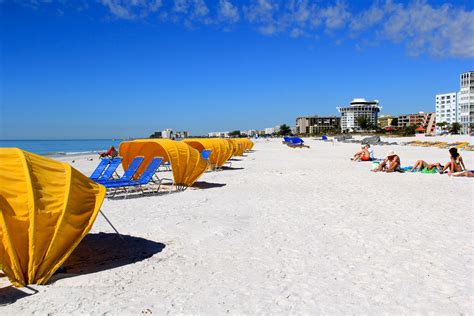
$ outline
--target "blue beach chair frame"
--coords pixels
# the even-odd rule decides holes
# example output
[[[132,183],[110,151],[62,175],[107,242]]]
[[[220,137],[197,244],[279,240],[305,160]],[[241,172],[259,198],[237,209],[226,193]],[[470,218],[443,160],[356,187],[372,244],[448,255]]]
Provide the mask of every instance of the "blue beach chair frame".
[[[157,182],[153,180],[155,174],[159,168],[162,162],[163,157],[154,157],[147,167],[138,180],[123,181],[119,181],[114,183],[110,182],[104,184],[105,187],[112,190],[112,196],[114,196],[121,191],[125,192],[125,198],[132,189],[136,189],[140,190],[144,194],[145,192],[144,187],[151,183],[159,185],[156,191],[158,193],[161,183],[161,182],[157,183]]]
[[[108,166],[102,174],[100,178],[95,181],[98,181],[107,180],[115,176],[118,178],[118,173],[117,175],[116,171],[118,167],[121,163],[122,162],[122,158],[120,157],[116,157],[112,159],[108,165]]]
[[[101,159],[95,170],[93,172],[89,178],[95,181],[99,179],[109,164],[111,160],[111,158],[103,158],[105,159]]]
[[[108,183],[117,183],[121,181],[123,182],[132,180],[138,169],[144,160],[144,156],[136,156],[132,161],[125,172],[124,173],[121,178],[117,179],[100,179],[96,180],[96,182],[101,184]]]

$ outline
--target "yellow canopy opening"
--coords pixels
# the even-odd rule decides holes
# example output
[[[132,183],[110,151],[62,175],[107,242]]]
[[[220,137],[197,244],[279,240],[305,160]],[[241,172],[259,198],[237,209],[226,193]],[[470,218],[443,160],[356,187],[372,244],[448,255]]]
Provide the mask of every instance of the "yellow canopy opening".
[[[143,156],[145,159],[137,173],[142,173],[151,160],[156,156],[164,157],[163,162],[170,161],[175,185],[189,187],[204,173],[208,165],[205,159],[201,157],[200,152],[183,142],[166,139],[137,139],[137,140],[122,142],[119,148],[120,155],[123,157],[122,164],[124,169],[126,169],[135,156]]]
[[[106,190],[103,186],[95,183],[69,165],[15,148],[0,148],[0,267],[15,286],[23,286],[29,284],[45,284],[52,275],[65,261],[92,227],[104,198]]]
[[[213,165],[220,167],[231,157],[232,151],[228,144],[225,140],[218,138],[193,138],[189,139],[186,139],[182,141],[200,152],[205,149],[211,149],[211,154],[209,158],[209,162]]]

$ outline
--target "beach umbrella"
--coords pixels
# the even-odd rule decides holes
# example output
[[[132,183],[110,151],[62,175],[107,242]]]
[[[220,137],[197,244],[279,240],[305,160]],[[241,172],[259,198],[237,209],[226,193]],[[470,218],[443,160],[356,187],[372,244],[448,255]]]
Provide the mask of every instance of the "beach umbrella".
[[[121,143],[119,149],[119,154],[123,157],[122,164],[125,171],[135,156],[142,156],[146,159],[136,173],[141,174],[152,159],[156,156],[163,157],[163,162],[170,162],[172,170],[173,178],[174,183],[178,189],[183,189],[191,185],[204,173],[208,166],[208,162],[202,157],[199,151],[191,147],[182,141],[176,141],[168,139],[139,139],[131,141],[126,141]]]
[[[96,218],[105,195],[106,189],[101,185],[97,184],[67,164],[34,154],[15,148],[0,148],[0,267],[15,286],[23,286],[29,284],[45,284],[54,273],[65,261],[91,228]]]

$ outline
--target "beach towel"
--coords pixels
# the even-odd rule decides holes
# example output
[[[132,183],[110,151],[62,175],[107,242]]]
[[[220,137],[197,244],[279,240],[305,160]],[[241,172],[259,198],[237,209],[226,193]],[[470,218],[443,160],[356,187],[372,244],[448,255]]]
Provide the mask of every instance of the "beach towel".
[[[424,174],[433,174],[438,173],[438,170],[435,168],[429,169],[425,167],[426,168],[423,168],[420,172]]]

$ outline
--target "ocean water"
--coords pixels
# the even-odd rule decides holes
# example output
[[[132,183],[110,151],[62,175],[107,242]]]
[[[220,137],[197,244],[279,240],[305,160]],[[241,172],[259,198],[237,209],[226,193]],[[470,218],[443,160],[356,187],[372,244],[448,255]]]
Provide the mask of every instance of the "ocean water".
[[[85,139],[83,140],[0,140],[0,147],[17,147],[30,152],[43,155],[57,156],[62,155],[68,155],[84,153],[91,153],[105,151],[112,145],[118,150],[118,146],[122,140],[104,139]]]

